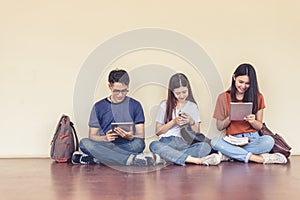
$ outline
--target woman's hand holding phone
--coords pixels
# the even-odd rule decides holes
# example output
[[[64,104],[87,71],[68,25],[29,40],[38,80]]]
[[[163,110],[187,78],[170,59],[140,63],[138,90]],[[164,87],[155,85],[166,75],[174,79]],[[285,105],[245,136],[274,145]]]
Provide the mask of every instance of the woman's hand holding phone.
[[[191,118],[188,114],[184,113],[179,113],[179,115],[176,119],[176,123],[178,126],[182,126],[186,124],[190,123]]]

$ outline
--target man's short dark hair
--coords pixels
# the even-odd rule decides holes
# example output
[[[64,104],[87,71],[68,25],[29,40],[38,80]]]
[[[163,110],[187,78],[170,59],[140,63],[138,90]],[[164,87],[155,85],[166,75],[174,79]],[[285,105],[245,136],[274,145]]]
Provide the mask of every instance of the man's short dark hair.
[[[128,73],[124,70],[120,70],[118,69],[116,70],[112,70],[109,75],[108,80],[110,84],[112,84],[116,82],[122,83],[126,85],[129,85],[129,81],[130,82]]]

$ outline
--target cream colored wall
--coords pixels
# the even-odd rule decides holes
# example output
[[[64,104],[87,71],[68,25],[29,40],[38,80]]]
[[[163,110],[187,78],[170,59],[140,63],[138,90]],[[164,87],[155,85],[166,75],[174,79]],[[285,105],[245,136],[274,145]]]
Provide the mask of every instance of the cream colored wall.
[[[298,101],[300,97],[298,85],[299,71],[300,33],[299,22],[300,16],[299,12],[300,2],[292,0],[283,1],[279,0],[245,1],[232,0],[224,1],[175,1],[171,0],[157,1],[145,1],[141,0],[127,1],[62,1],[52,0],[38,1],[34,0],[22,1],[2,1],[0,9],[0,70],[0,108],[1,112],[0,119],[0,157],[44,157],[49,155],[50,144],[57,121],[62,113],[68,113],[74,120],[73,95],[77,76],[84,62],[97,46],[115,35],[138,28],[151,27],[172,30],[187,36],[202,46],[214,63],[220,74],[225,87],[229,86],[230,78],[236,66],[242,62],[250,62],[255,66],[258,73],[259,83],[266,100],[265,120],[271,129],[282,134],[293,148],[293,154],[300,154],[298,128],[300,108]],[[181,71],[189,75],[201,113],[202,121],[202,131],[207,132],[211,123],[211,117],[214,106],[203,78],[195,73],[188,63],[176,56],[162,51],[143,50],[124,55],[109,65],[107,71],[116,66],[125,66],[129,70],[145,64],[162,64],[176,71]],[[147,121],[147,138],[152,139],[153,124],[151,120],[155,114],[155,107],[166,95],[165,87],[153,84],[149,84],[139,88],[134,85],[129,86],[137,89],[129,93],[143,103]],[[106,75],[100,78],[94,96],[95,101],[107,94]],[[80,137],[86,137],[88,126],[80,132]]]

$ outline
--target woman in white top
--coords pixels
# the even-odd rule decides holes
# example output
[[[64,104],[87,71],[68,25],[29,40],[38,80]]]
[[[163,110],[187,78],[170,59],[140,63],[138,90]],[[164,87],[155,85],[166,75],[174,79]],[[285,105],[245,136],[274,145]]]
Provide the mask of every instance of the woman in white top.
[[[211,147],[208,143],[200,142],[190,145],[183,140],[180,135],[180,127],[189,123],[193,131],[200,132],[200,119],[198,107],[194,99],[189,81],[185,75],[181,73],[176,73],[169,79],[168,95],[167,99],[161,103],[156,119],[156,133],[159,137],[159,141],[153,141],[150,145],[151,152],[159,154],[163,158],[176,164],[184,166],[187,163],[210,165],[218,165],[220,162],[220,156],[216,154],[207,155],[211,152]]]

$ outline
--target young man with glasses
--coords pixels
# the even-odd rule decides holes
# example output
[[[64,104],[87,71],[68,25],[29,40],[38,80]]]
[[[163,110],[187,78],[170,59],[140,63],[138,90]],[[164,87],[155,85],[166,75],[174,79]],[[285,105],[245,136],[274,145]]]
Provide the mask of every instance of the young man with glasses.
[[[85,138],[80,141],[80,148],[83,153],[78,152],[74,152],[72,159],[73,164],[89,164],[102,163],[107,165],[112,164],[122,165],[153,166],[164,162],[158,155],[152,154],[146,155],[142,153],[145,147],[144,135],[144,113],[141,104],[136,100],[127,96],[129,83],[129,74],[124,70],[118,70],[118,69],[110,72],[108,79],[108,86],[111,92],[109,96],[95,103],[90,114],[89,125],[89,137]],[[132,129],[126,129],[118,127],[112,130],[112,123],[133,123]]]

